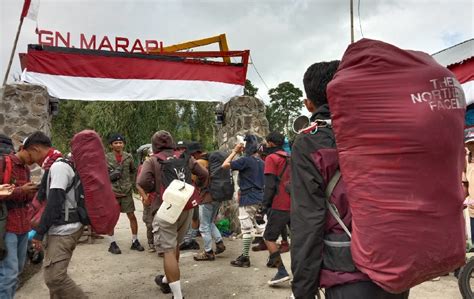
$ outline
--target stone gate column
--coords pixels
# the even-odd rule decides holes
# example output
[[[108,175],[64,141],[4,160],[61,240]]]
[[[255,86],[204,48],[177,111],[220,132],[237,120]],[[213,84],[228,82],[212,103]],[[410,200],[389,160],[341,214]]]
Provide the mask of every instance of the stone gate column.
[[[0,132],[12,138],[16,149],[27,136],[33,132],[38,130],[42,131],[49,136],[51,136],[51,120],[50,97],[45,88],[37,85],[25,84],[11,84],[3,87],[0,91]]]

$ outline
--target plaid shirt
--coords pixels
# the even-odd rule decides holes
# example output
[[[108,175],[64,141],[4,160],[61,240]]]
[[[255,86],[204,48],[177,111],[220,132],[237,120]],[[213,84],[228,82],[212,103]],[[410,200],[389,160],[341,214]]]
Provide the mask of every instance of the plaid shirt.
[[[20,159],[15,154],[10,154],[9,156],[12,162],[12,173],[10,183],[14,184],[16,187],[11,195],[0,198],[1,201],[6,201],[8,210],[6,231],[11,233],[20,234],[27,233],[31,230],[30,217],[28,205],[34,197],[34,194],[26,194],[19,188],[30,181],[30,171],[28,167],[22,163]],[[2,168],[1,172],[3,172]]]

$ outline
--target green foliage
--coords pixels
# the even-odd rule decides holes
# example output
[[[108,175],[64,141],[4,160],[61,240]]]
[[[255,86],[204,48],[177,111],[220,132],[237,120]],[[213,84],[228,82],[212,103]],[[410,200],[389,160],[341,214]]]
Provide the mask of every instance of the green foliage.
[[[270,127],[270,131],[279,131],[288,136],[292,134],[291,125],[294,118],[300,115],[300,112],[303,105],[301,98],[303,95],[302,91],[289,82],[282,82],[277,87],[269,90],[270,103],[267,107],[266,114]]]
[[[254,86],[250,80],[246,79],[245,84],[244,91],[244,95],[249,96],[253,96],[254,98],[257,94],[258,90],[258,88]]]
[[[139,145],[150,143],[152,135],[159,130],[168,130],[176,140],[193,140],[200,141],[209,150],[214,149],[214,111],[215,103],[199,102],[167,101],[133,102],[94,102],[72,101],[61,101],[59,114],[53,118],[52,129],[53,145],[63,152],[70,152],[69,143],[74,134],[85,129],[93,129],[102,136],[106,150],[108,150],[107,139],[108,135],[117,132],[125,135],[127,141],[125,150],[134,154]]]

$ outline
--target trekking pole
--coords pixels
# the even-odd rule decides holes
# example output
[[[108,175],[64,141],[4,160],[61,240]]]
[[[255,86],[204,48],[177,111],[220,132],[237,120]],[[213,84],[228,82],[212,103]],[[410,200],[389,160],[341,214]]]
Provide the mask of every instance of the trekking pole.
[[[350,0],[350,15],[351,31],[351,43],[354,43],[354,32],[353,15],[353,0]]]
[[[7,80],[11,67],[15,51],[16,51],[17,44],[19,37],[20,32],[22,27],[23,21],[24,18],[22,17],[19,24],[16,35],[12,51],[10,57],[9,63],[7,68],[2,86],[2,87],[6,85]]]

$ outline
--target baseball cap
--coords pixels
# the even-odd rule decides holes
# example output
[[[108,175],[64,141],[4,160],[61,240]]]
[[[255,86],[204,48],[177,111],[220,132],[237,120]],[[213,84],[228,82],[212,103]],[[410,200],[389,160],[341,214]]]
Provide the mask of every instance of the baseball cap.
[[[469,127],[471,128],[466,128],[464,131],[464,141],[465,143],[474,142],[474,127]]]

